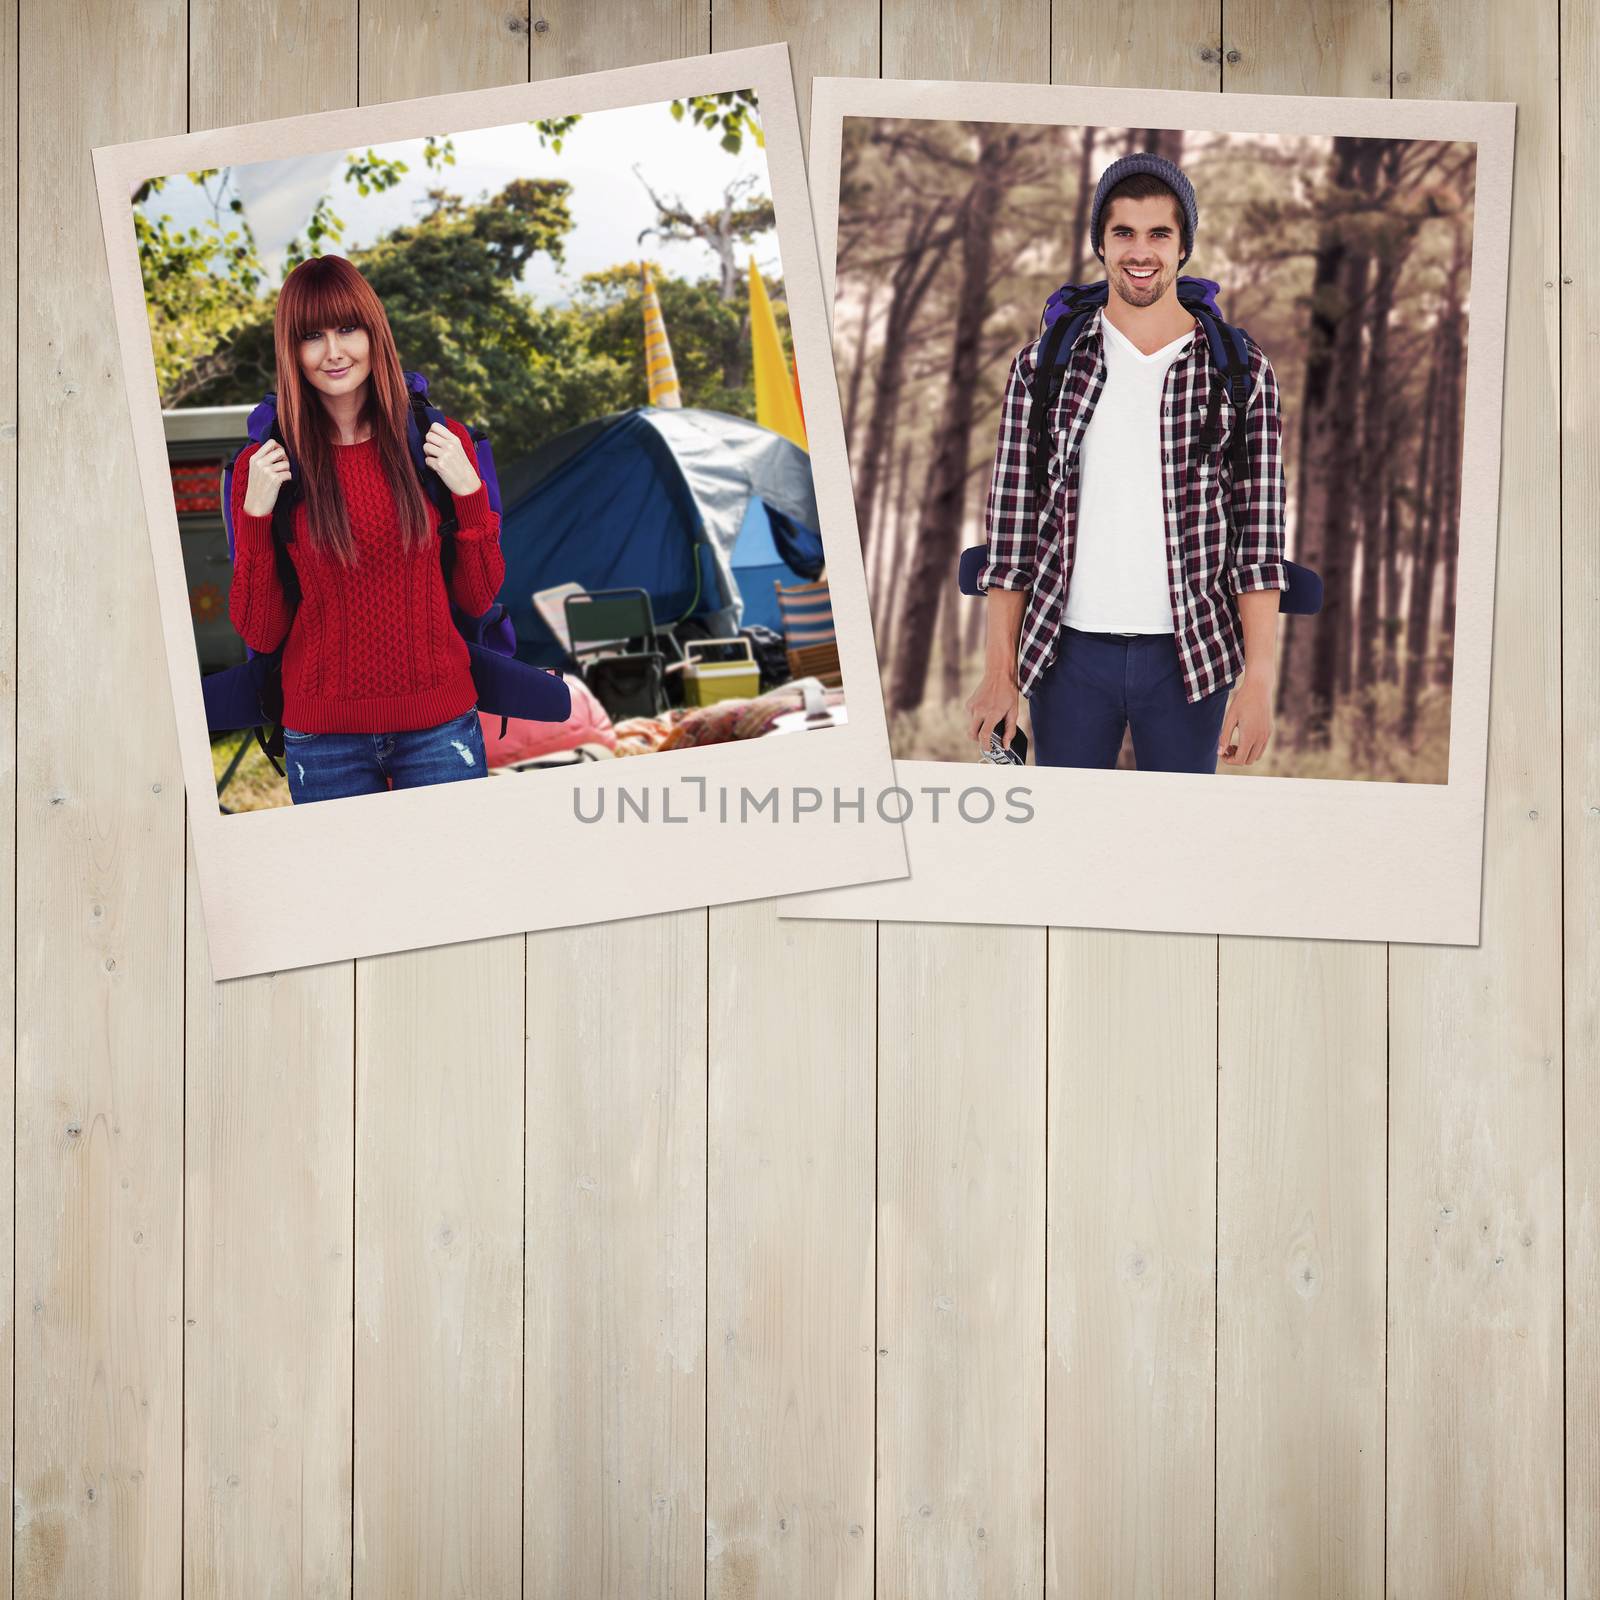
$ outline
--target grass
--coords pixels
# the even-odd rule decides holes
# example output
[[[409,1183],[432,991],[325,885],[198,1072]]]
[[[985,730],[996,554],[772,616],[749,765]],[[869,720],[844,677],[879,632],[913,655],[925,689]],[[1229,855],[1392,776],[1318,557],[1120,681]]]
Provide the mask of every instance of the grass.
[[[241,740],[247,740],[247,752],[229,783],[221,802],[232,811],[258,810],[291,805],[291,799],[286,781],[267,760],[253,734],[236,732],[218,736],[211,741],[212,764],[215,779],[220,782]]]

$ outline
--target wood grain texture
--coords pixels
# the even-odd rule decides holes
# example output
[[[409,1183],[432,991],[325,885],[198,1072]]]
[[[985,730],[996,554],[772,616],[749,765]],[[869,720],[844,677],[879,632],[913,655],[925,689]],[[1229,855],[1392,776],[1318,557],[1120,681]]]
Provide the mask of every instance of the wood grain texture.
[[[341,962],[215,984],[212,976],[190,837],[186,930],[184,1392],[184,1573],[186,1593],[201,1597],[255,1593],[275,1597],[348,1593],[351,1567],[354,1373],[354,962]],[[189,10],[189,127],[199,129],[324,110],[352,102],[355,90],[355,0],[253,1],[245,5],[199,0]]]
[[[1050,930],[1048,1244],[1045,1593],[1150,1597],[1211,1593],[1214,1432],[1216,1009],[1215,939],[1100,930]]]
[[[516,1593],[522,1576],[522,1371],[524,1291],[524,934],[402,953],[355,962],[356,1298],[353,1589],[359,1593],[451,1599]],[[475,0],[360,0],[358,100],[370,104],[528,80],[527,28],[517,13]],[[394,893],[406,893],[405,869],[396,863]],[[448,396],[447,373],[429,375]]]
[[[706,1592],[708,1600],[807,1600],[816,1595],[862,1600],[873,1594],[873,1489],[876,932],[874,924],[781,921],[771,899],[708,909],[711,1024],[708,1045],[708,1330]],[[810,98],[801,75],[849,71],[871,0],[842,0],[806,40],[804,64],[793,62],[803,130]],[[738,28],[712,32],[717,49],[780,41],[790,8],[742,9]]]
[[[803,149],[809,149],[811,82],[813,76],[878,76],[880,47],[878,7],[855,0],[823,9],[803,0],[712,0],[712,39],[715,50],[729,50],[782,41],[788,43]]]
[[[19,231],[29,253],[18,287],[17,384],[29,403],[17,465],[17,920],[16,1192],[15,1363],[14,1580],[18,1594],[72,1596],[74,1600],[158,1600],[180,1587],[183,1218],[184,798],[148,545],[142,522],[89,151],[92,146],[183,130],[186,92],[183,6],[156,0],[136,11],[100,0],[69,9],[25,0],[19,20]]]
[[[1039,1201],[1045,1182],[1045,948],[1037,929],[886,924],[881,928],[878,1120],[878,1594],[1006,1596],[1040,1593],[1043,1584],[1045,1215]]]
[[[1044,930],[884,923],[880,926],[878,1588],[884,1594],[953,1593],[994,1598],[1038,1592],[1046,1571],[1046,1224],[1048,936]],[[1048,73],[1048,0],[1011,0],[984,9],[887,0],[883,8],[883,76],[1023,80]]]
[[[1216,1593],[1245,1600],[1382,1593],[1384,1549],[1385,1242],[1387,1185],[1387,949],[1383,944],[1223,936],[1218,940],[1218,1244]],[[1223,7],[1220,86],[1227,92],[1375,96],[1388,91],[1389,11],[1366,0],[1320,0],[1289,33],[1273,0],[1236,0]],[[1279,621],[1280,650],[1288,629],[1304,625],[1289,617]]]
[[[705,1578],[706,1230],[706,913],[699,910],[529,935],[526,1257],[525,1594],[591,1594],[596,1600],[699,1596]]]
[[[7,912],[0,927],[0,1195],[16,1193],[16,931],[17,671],[17,565],[19,524],[17,516],[17,297],[18,283],[17,0],[6,0],[0,8],[0,896]],[[16,1211],[6,1202],[0,1229],[0,1375],[14,1374],[16,1350]],[[8,1504],[13,1504],[14,1384],[0,1387],[0,1483]],[[14,1528],[8,1518],[0,1574],[0,1600],[13,1600]]]
[[[411,951],[357,962],[356,1009],[354,1593],[450,1600],[515,1593],[521,1582],[522,1516],[523,1083],[520,938],[451,945],[427,953],[428,974],[402,981],[422,955]],[[392,962],[400,971],[373,971]]]
[[[710,977],[708,1205],[707,1600],[829,1595],[864,1600],[873,1588],[874,1058],[875,983],[872,925],[781,921],[770,900],[710,909]]]
[[[755,1597],[1366,1594],[1600,1598],[1600,1070],[1595,904],[1600,901],[1600,666],[1592,383],[1596,32],[1579,6],[1317,4],[1297,11],[1181,0],[1117,15],[1034,0],[989,9],[854,0],[824,15],[778,0],[498,7],[483,0],[280,0],[21,7],[1,14],[0,504],[15,541],[0,557],[0,745],[9,764],[5,997],[12,1010],[10,1284],[0,1347],[12,1360],[13,1545],[0,1600],[449,1595]],[[87,151],[93,145],[354,102],[387,99],[790,39],[803,122],[810,75],[873,72],[1320,94],[1387,94],[1391,25],[1395,93],[1519,102],[1482,946],[1468,950],[1054,930],[780,922],[766,901],[211,983],[142,522]],[[1012,973],[1023,999],[998,1013],[972,971]]]
[[[1600,30],[1593,6],[1561,7],[1560,122],[1561,603],[1563,780],[1564,1123],[1566,1576],[1568,1600],[1600,1600],[1600,1136],[1600,914],[1600,540],[1600,403],[1594,378],[1595,353],[1600,343],[1600,288],[1586,265],[1600,245],[1593,176],[1600,155]]]
[[[265,1600],[349,1593],[352,1524],[354,1087],[351,1069],[353,1000],[351,963],[217,983],[211,982],[191,848],[185,1154],[184,1410],[184,1593],[196,1597],[259,1595]]]
[[[1396,1594],[1490,1595],[1542,1600],[1563,1593],[1562,1103],[1560,418],[1557,380],[1559,247],[1557,5],[1481,0],[1465,19],[1455,6],[1425,3],[1394,11],[1395,90],[1420,97],[1514,101],[1518,104],[1505,350],[1500,511],[1487,779],[1482,935],[1479,947],[1392,946],[1390,954],[1390,1133],[1387,1585]]]
[[[604,1600],[702,1597],[706,1586],[707,913],[704,909],[529,935],[527,946],[526,1416],[524,1426],[524,1595],[585,1594]],[[705,10],[675,0],[646,8],[558,6],[535,9],[530,72],[540,79],[704,52],[709,47]]]
[[[1047,1417],[1046,1588],[1142,1596],[1209,1592],[1214,1539],[1218,939],[1208,936],[1056,929],[1050,935]],[[1050,19],[1052,82],[1199,90],[1218,88],[1217,67],[1202,54],[1221,24],[1217,7],[1196,0],[1132,14],[1057,4]]]

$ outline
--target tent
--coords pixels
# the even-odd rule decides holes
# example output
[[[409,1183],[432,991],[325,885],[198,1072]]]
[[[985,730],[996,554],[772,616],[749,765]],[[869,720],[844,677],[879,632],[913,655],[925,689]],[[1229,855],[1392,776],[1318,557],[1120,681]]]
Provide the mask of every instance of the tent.
[[[533,606],[535,592],[574,582],[589,590],[639,586],[649,593],[658,627],[693,621],[692,632],[726,637],[755,622],[780,631],[772,587],[774,579],[790,586],[816,578],[824,560],[808,455],[787,439],[744,419],[704,409],[644,407],[597,418],[557,437],[499,472],[502,505],[501,544],[507,570],[499,598],[516,625],[519,657],[553,669],[565,665],[565,651]]]

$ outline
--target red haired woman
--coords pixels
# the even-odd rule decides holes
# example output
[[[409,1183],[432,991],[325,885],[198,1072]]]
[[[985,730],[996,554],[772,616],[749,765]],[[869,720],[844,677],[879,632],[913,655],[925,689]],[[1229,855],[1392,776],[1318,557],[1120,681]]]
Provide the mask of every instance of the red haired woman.
[[[468,650],[451,617],[450,601],[474,617],[490,608],[505,574],[498,520],[477,471],[475,447],[467,430],[451,418],[426,431],[423,455],[454,497],[456,546],[447,589],[439,551],[439,512],[422,489],[407,444],[410,397],[386,312],[366,278],[342,256],[311,257],[294,269],[280,289],[274,324],[279,427],[289,451],[275,439],[242,452],[232,478],[235,562],[228,614],[239,636],[257,652],[284,646],[282,661],[285,770],[294,804],[488,775]],[[291,454],[302,483],[287,547],[301,593],[296,606],[281,582],[272,539],[273,508],[290,475]]]

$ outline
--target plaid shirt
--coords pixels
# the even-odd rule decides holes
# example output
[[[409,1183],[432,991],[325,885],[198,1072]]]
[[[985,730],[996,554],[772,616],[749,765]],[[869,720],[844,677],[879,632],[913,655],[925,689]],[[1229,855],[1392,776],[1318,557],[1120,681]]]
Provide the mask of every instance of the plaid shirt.
[[[1211,357],[1208,341],[1197,324],[1194,338],[1168,369],[1163,390],[1161,438],[1168,574],[1175,636],[1190,704],[1237,678],[1244,667],[1242,631],[1232,596],[1251,590],[1289,587],[1283,552],[1286,509],[1278,387],[1269,361],[1252,339],[1247,343],[1255,384],[1244,416],[1250,472],[1245,483],[1234,485],[1230,455],[1234,410]],[[1028,387],[1042,339],[1032,340],[1014,359],[1003,398],[998,442],[986,513],[989,559],[977,579],[980,592],[991,587],[1032,591],[1021,621],[1017,685],[1026,696],[1055,657],[1075,546],[1082,434],[1106,383],[1100,308],[1095,308],[1074,343],[1049,423],[1048,504],[1038,509],[1029,470]],[[1197,444],[1213,384],[1220,389],[1221,442],[1206,452]],[[1230,515],[1236,531],[1231,561],[1224,572]]]

